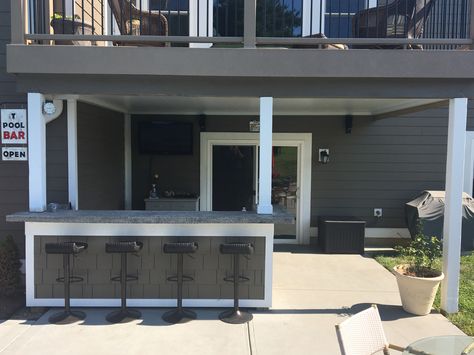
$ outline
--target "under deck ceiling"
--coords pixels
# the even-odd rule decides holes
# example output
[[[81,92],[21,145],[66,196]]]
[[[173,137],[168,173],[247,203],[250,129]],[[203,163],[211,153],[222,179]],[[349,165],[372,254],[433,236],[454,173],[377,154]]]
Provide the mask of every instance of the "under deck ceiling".
[[[87,96],[81,95],[78,100],[132,114],[195,114],[218,115],[259,115],[259,99],[252,97],[188,97],[178,96],[117,96],[111,95],[97,96]],[[338,116],[343,115],[366,116],[378,116],[407,110],[407,111],[420,109],[443,102],[443,100],[423,99],[356,99],[334,98],[329,99],[307,98],[274,98],[274,115],[297,115]]]

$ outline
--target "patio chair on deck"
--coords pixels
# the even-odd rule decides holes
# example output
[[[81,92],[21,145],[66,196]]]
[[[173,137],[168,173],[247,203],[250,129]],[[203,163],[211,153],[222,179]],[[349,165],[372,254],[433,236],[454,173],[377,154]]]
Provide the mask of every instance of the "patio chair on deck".
[[[352,29],[353,38],[420,38],[422,34],[429,15],[436,0],[386,0],[385,5],[381,5],[376,7],[363,10],[356,13],[353,18]],[[396,48],[401,46],[392,46],[385,45],[381,46],[377,46],[377,48]],[[355,48],[374,48],[374,46],[352,46]]]
[[[345,355],[370,355],[383,350],[384,355],[390,355],[389,348],[402,352],[404,348],[394,345],[388,343],[386,339],[378,309],[376,305],[372,305],[371,307],[354,315],[336,326],[336,330],[342,354]]]
[[[142,36],[147,35],[164,36],[168,35],[168,22],[166,17],[159,11],[142,11],[135,6],[130,0],[108,0],[109,4],[122,35],[133,35]],[[138,42],[116,41],[115,45],[156,46],[166,46],[166,42]]]

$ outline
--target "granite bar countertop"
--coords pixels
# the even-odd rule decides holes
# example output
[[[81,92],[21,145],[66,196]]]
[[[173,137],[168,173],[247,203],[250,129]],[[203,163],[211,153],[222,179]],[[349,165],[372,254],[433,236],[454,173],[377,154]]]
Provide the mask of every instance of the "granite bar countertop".
[[[81,210],[77,211],[67,210],[60,210],[53,212],[19,212],[5,216],[7,222],[38,222],[61,223],[108,223],[153,224],[200,224],[209,223],[228,224],[249,223],[272,224],[295,224],[295,216],[279,208],[274,210],[274,214],[268,215],[257,214],[255,211],[241,212],[213,211],[209,212],[201,211],[149,211],[135,210],[131,211],[119,210]]]

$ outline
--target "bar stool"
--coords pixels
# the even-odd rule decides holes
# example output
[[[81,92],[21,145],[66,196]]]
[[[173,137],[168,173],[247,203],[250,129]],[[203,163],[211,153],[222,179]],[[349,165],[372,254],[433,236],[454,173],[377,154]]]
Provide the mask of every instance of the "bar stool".
[[[233,276],[224,278],[224,281],[233,282],[234,290],[234,307],[219,314],[219,319],[227,323],[234,324],[241,324],[246,323],[253,319],[253,315],[248,312],[240,310],[239,305],[239,282],[249,281],[249,278],[239,275],[240,265],[240,255],[251,255],[254,251],[254,247],[252,243],[226,243],[220,245],[220,252],[223,254],[228,254],[233,255]]]
[[[105,249],[106,253],[119,253],[121,257],[121,272],[119,276],[113,277],[110,279],[113,281],[120,281],[121,285],[121,308],[108,314],[105,319],[111,323],[121,323],[125,318],[134,319],[138,319],[142,316],[138,310],[127,308],[126,303],[127,281],[137,280],[138,276],[127,275],[127,254],[132,253],[138,253],[143,247],[143,243],[139,241],[120,241],[116,242],[110,242],[105,244]]]
[[[54,314],[49,317],[49,323],[71,323],[76,321],[85,319],[86,315],[84,312],[78,311],[72,311],[70,307],[70,283],[79,282],[83,281],[83,278],[78,276],[72,276],[70,268],[70,255],[76,256],[88,247],[88,244],[84,242],[78,242],[70,241],[72,242],[67,242],[45,243],[45,252],[48,254],[63,254],[63,268],[64,276],[56,279],[57,282],[64,282],[64,301],[65,305],[63,311]]]
[[[177,282],[177,307],[163,314],[162,319],[167,322],[172,324],[185,323],[196,318],[196,313],[188,309],[182,308],[182,287],[184,281],[192,281],[194,277],[183,275],[183,254],[191,254],[196,252],[198,248],[198,244],[195,242],[172,242],[170,243],[165,243],[163,247],[163,252],[166,254],[177,254],[177,276],[172,276],[167,278],[168,281],[173,281]]]

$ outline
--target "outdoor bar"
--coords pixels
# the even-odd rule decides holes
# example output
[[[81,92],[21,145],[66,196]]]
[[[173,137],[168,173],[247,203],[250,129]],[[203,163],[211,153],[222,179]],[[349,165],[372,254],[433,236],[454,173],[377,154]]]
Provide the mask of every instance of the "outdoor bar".
[[[115,307],[125,303],[132,307],[172,307],[181,304],[188,307],[230,307],[238,297],[242,306],[267,308],[272,306],[272,259],[275,225],[290,225],[295,223],[295,216],[280,205],[273,207],[271,196],[272,123],[271,98],[261,98],[260,161],[260,173],[258,177],[259,192],[255,199],[240,210],[211,210],[195,194],[186,193],[181,199],[168,192],[158,193],[157,174],[153,178],[153,184],[143,200],[143,208],[115,210],[95,209],[80,209],[78,201],[79,191],[77,157],[77,108],[75,100],[67,100],[68,140],[68,204],[46,203],[46,157],[44,153],[46,140],[46,121],[41,108],[43,100],[40,94],[29,94],[28,117],[29,129],[28,136],[30,175],[30,211],[17,213],[7,216],[7,222],[25,222],[26,302],[28,306],[64,306],[80,306]],[[233,278],[244,282],[235,291]],[[125,163],[124,177],[130,173],[130,164]],[[126,181],[124,194],[130,196],[130,187]],[[186,174],[186,167],[182,167],[174,174]],[[98,202],[81,201],[86,207]],[[227,189],[237,188],[229,181]],[[120,249],[132,246],[130,250]]]
[[[259,215],[255,213],[223,212],[162,212],[140,211],[62,211],[40,213],[32,212],[18,213],[7,217],[10,222],[25,221],[27,271],[26,272],[27,302],[29,306],[63,306],[64,288],[55,281],[62,273],[62,260],[60,256],[45,254],[45,243],[64,241],[78,241],[87,243],[89,248],[73,259],[74,275],[84,278],[83,282],[71,285],[72,306],[119,306],[120,288],[110,279],[120,273],[120,257],[105,253],[105,243],[117,240],[138,241],[143,243],[143,249],[134,257],[129,257],[128,273],[139,277],[129,284],[129,305],[134,306],[149,306],[170,307],[176,304],[176,285],[166,279],[176,273],[176,258],[163,253],[163,245],[167,242],[196,242],[199,248],[194,255],[184,258],[184,273],[193,277],[193,281],[185,284],[183,292],[184,304],[193,307],[228,306],[232,304],[232,285],[222,280],[232,273],[232,256],[220,254],[219,244],[233,242],[245,242],[254,244],[255,252],[246,260],[241,262],[241,274],[250,281],[241,287],[242,305],[248,307],[271,307],[271,292],[273,237],[273,223],[292,223],[292,216],[285,213],[270,215]]]

